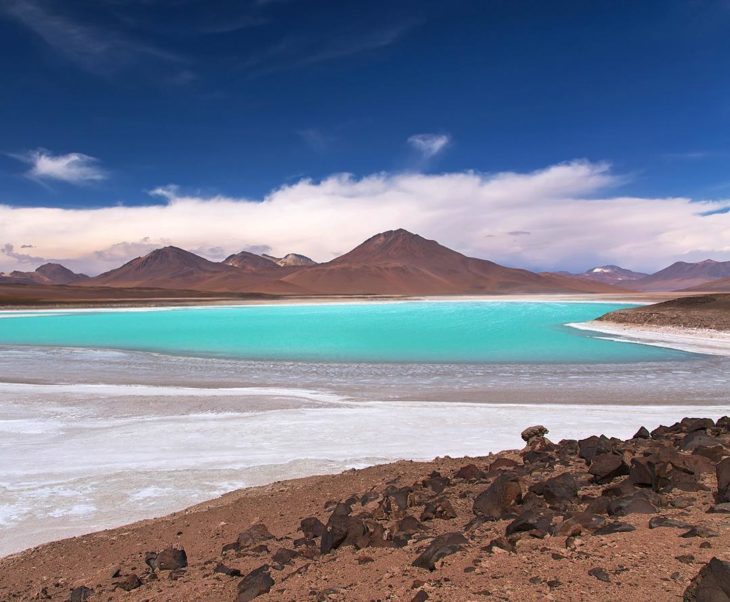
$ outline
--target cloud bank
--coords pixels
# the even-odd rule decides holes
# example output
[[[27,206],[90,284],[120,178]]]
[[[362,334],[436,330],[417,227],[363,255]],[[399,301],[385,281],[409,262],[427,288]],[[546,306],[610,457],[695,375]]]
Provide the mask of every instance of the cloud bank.
[[[724,212],[730,201],[695,202],[687,198],[641,198],[614,194],[624,179],[612,173],[608,164],[574,161],[527,173],[506,172],[491,174],[464,172],[436,174],[380,173],[357,179],[348,175],[334,175],[321,181],[304,180],[275,190],[261,200],[219,196],[207,197],[185,194],[174,187],[161,187],[152,192],[166,200],[163,205],[83,209],[0,207],[0,245],[33,244],[35,255],[63,260],[73,268],[96,274],[161,245],[173,244],[203,253],[212,259],[221,259],[227,254],[264,244],[274,256],[298,251],[323,262],[346,251],[376,232],[402,227],[437,240],[466,254],[526,268],[583,270],[598,264],[613,263],[640,270],[656,270],[676,260],[730,259],[730,213]],[[16,268],[17,259],[0,254],[0,270]]]
[[[16,157],[32,166],[26,174],[29,178],[41,180],[55,180],[77,185],[104,180],[107,176],[106,172],[100,167],[96,158],[80,153],[71,153],[60,155],[54,155],[44,150],[40,149]]]

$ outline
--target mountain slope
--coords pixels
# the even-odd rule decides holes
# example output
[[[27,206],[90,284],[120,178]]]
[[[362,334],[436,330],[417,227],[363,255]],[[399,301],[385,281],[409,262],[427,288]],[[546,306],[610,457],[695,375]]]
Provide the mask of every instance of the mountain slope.
[[[212,262],[192,253],[176,247],[168,246],[151,252],[145,256],[134,259],[120,267],[87,280],[87,285],[121,287],[139,287],[176,288],[183,289],[188,288],[205,290],[205,282],[214,276],[226,273],[231,274],[239,274],[239,270],[233,266]]]
[[[598,283],[589,283],[568,277],[552,275],[540,275],[524,270],[507,268],[490,261],[471,258],[418,235],[400,229],[375,235],[351,251],[329,262],[297,271],[282,279],[318,294],[455,294],[581,292],[617,290]]]
[[[250,272],[269,271],[277,270],[280,266],[270,258],[252,253],[247,251],[242,251],[236,254],[231,255],[225,259],[222,263],[228,265],[236,267]]]
[[[684,292],[730,292],[730,278],[724,278],[722,279],[712,280],[696,286],[684,289],[681,290]]]
[[[261,256],[283,267],[289,267],[306,266],[317,265],[317,262],[306,256],[295,253],[290,253],[280,258],[265,254]]]
[[[679,290],[701,286],[708,282],[725,278],[730,278],[730,261],[720,262],[708,259],[697,263],[677,262],[660,271],[641,279],[625,284],[629,288],[645,291],[670,291]]]
[[[40,266],[33,272],[28,272],[14,271],[7,275],[0,275],[0,282],[23,284],[63,285],[79,283],[90,278],[84,274],[77,274],[59,263],[47,263]]]

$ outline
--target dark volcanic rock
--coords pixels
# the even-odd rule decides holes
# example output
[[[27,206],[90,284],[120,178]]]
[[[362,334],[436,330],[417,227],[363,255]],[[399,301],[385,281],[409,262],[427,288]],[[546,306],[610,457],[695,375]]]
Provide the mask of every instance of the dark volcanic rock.
[[[433,472],[428,478],[422,481],[422,485],[427,488],[431,489],[434,493],[439,494],[443,492],[446,487],[450,484],[450,479],[441,475],[441,474],[437,472]]]
[[[115,581],[115,586],[125,591],[131,591],[138,588],[142,586],[142,582],[137,574],[131,573],[123,578],[116,582]]]
[[[590,464],[596,455],[613,451],[610,440],[602,434],[600,437],[596,436],[592,436],[578,441],[579,449],[579,457],[585,460]]]
[[[709,418],[686,418],[681,419],[680,424],[684,432],[690,433],[696,431],[702,430],[704,431],[715,426],[715,424],[713,420]]]
[[[222,563],[218,563],[214,569],[214,573],[222,574],[233,577],[238,577],[242,575],[239,569],[229,567]]]
[[[321,536],[325,530],[325,526],[317,517],[308,517],[303,519],[300,524],[300,528],[306,538],[313,539]]]
[[[419,555],[413,563],[414,566],[426,569],[432,572],[435,568],[435,563],[439,560],[460,550],[464,544],[468,543],[465,537],[461,533],[453,532],[441,535],[435,538],[424,552]]]
[[[538,512],[531,510],[524,511],[513,521],[506,527],[506,535],[510,535],[521,532],[540,531],[543,535],[550,532],[552,524],[552,515],[544,512]]]
[[[730,562],[721,561],[717,558],[712,558],[699,572],[692,580],[684,593],[683,602],[730,602]]]
[[[596,530],[593,534],[600,535],[605,535],[617,533],[621,533],[630,532],[635,530],[634,526],[628,523],[618,522],[612,522]]]
[[[689,529],[693,526],[680,520],[673,519],[663,516],[658,516],[650,519],[648,527],[651,529],[663,527],[672,528]]]
[[[276,552],[272,557],[273,562],[278,564],[283,565],[291,564],[293,559],[299,555],[296,550],[284,548],[279,548]]]
[[[651,433],[646,428],[642,426],[634,435],[633,438],[636,439],[650,439],[651,437]]]
[[[474,464],[468,464],[461,467],[454,475],[454,477],[468,481],[475,481],[480,479],[484,477],[484,472],[480,469]]]
[[[584,530],[592,532],[606,525],[606,519],[600,515],[585,511],[583,512],[576,512],[570,515],[561,523],[555,527],[554,532],[556,535],[569,536],[580,535]]]
[[[653,514],[657,512],[657,508],[647,497],[642,491],[632,495],[620,497],[613,500],[609,503],[608,510],[608,514],[614,516],[624,516],[630,514]]]
[[[611,582],[608,574],[604,569],[600,567],[589,569],[588,574],[594,577],[599,580],[605,582]]]
[[[238,594],[236,598],[236,602],[248,602],[263,594],[268,593],[275,583],[270,574],[268,565],[262,565],[244,577],[238,584]]]
[[[71,590],[69,597],[69,602],[85,602],[90,599],[93,594],[93,590],[89,588],[84,586],[80,586],[75,588]]]
[[[435,518],[443,519],[447,520],[455,518],[457,515],[451,503],[446,498],[440,498],[427,503],[420,517],[421,521],[431,520]]]
[[[629,474],[629,469],[623,460],[622,456],[612,453],[599,453],[594,456],[590,466],[589,473],[593,475],[596,483],[605,483],[621,475]]]
[[[499,519],[505,515],[515,505],[520,503],[522,498],[522,491],[519,479],[517,475],[513,473],[503,473],[485,490],[475,498],[473,506],[473,511],[477,516],[494,520]]]
[[[542,495],[548,504],[556,504],[573,501],[577,498],[578,488],[576,481],[572,474],[566,472],[558,476],[552,478],[531,488],[537,495]]]
[[[706,527],[700,526],[691,527],[687,532],[680,535],[680,537],[685,538],[692,538],[696,537],[703,538],[708,538],[720,536],[718,532],[712,529]]]
[[[730,502],[730,458],[726,458],[716,465],[716,474],[718,485],[718,492],[716,498],[717,503],[723,503]]]
[[[153,568],[164,571],[171,571],[187,567],[187,558],[185,550],[182,548],[166,548],[157,554],[153,562]]]
[[[273,539],[273,535],[269,531],[267,527],[262,523],[257,523],[240,533],[237,540],[237,545],[239,549],[243,550],[269,540]]]

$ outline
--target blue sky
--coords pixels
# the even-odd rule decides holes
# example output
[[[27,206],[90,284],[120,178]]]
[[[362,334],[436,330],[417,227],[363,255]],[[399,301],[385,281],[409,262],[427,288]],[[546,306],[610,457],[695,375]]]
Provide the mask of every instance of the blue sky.
[[[0,0],[0,66],[3,84],[0,94],[0,200],[11,205],[80,206],[155,202],[144,191],[170,182],[191,189],[254,197],[303,176],[317,178],[343,171],[361,175],[384,170],[478,171],[529,170],[576,158],[611,162],[616,170],[632,175],[630,192],[647,195],[686,195],[710,199],[730,194],[730,3],[716,1],[568,2],[467,0],[442,2],[396,0],[363,2],[303,0],[202,1],[110,0],[51,2],[41,0]],[[41,182],[23,176],[29,167],[16,157],[40,148],[52,154],[82,153],[96,158],[108,177],[79,186],[48,178]],[[425,133],[449,135],[450,143],[425,166],[407,140],[411,135]]]
[[[624,196],[718,201],[708,211],[726,211],[730,187],[730,2],[716,0],[569,1],[471,0],[430,1],[220,0],[0,0],[0,205],[16,209],[42,207],[86,210],[105,207],[167,206],[182,198],[205,200],[219,197],[259,201],[274,191],[310,178],[317,183],[344,171],[358,180],[379,173],[392,185],[399,174],[434,176],[475,172],[485,178],[508,172],[527,174],[578,161],[611,174],[600,186],[580,188],[584,197]],[[179,240],[177,235],[152,228],[112,235],[85,253],[103,251],[103,245],[140,245]],[[710,253],[730,254],[730,241],[722,237],[698,249],[694,234],[670,247],[655,262]],[[502,258],[548,268],[570,264],[563,255],[542,261],[508,251]],[[0,224],[0,243],[37,248],[43,241],[29,241],[27,231],[4,231]],[[494,249],[452,237],[475,254],[495,253]],[[229,244],[264,244],[249,232]],[[605,248],[589,259],[614,258],[617,249]],[[70,253],[55,245],[42,258]],[[343,241],[322,252],[325,256],[345,245]],[[596,206],[584,204],[588,216]]]

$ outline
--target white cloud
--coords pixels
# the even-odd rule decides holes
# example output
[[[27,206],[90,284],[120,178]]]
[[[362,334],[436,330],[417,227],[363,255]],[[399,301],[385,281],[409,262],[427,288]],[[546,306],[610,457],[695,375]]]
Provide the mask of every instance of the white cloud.
[[[80,153],[71,153],[60,155],[54,155],[44,150],[38,150],[16,157],[31,165],[31,169],[25,174],[30,178],[42,180],[54,180],[74,184],[81,184],[100,181],[106,179],[107,175],[106,171],[99,166],[96,158]]]
[[[625,182],[605,164],[575,161],[527,173],[506,172],[491,174],[464,172],[437,174],[375,174],[359,179],[339,174],[320,181],[304,180],[275,190],[262,199],[190,196],[171,186],[153,191],[167,200],[161,205],[83,209],[0,207],[0,242],[18,245],[32,241],[36,255],[51,258],[69,258],[76,268],[93,273],[113,267],[153,247],[168,244],[204,250],[214,258],[264,244],[275,257],[296,251],[323,262],[348,250],[376,232],[403,227],[466,253],[509,265],[538,269],[583,269],[612,262],[639,270],[656,270],[676,260],[730,259],[730,213],[702,214],[730,207],[730,201],[693,202],[687,198],[644,198],[612,194],[616,185]],[[12,257],[0,254],[0,271],[15,268]]]
[[[410,136],[407,140],[408,144],[426,159],[432,158],[444,150],[451,140],[449,135],[445,134],[440,134],[424,133]]]

